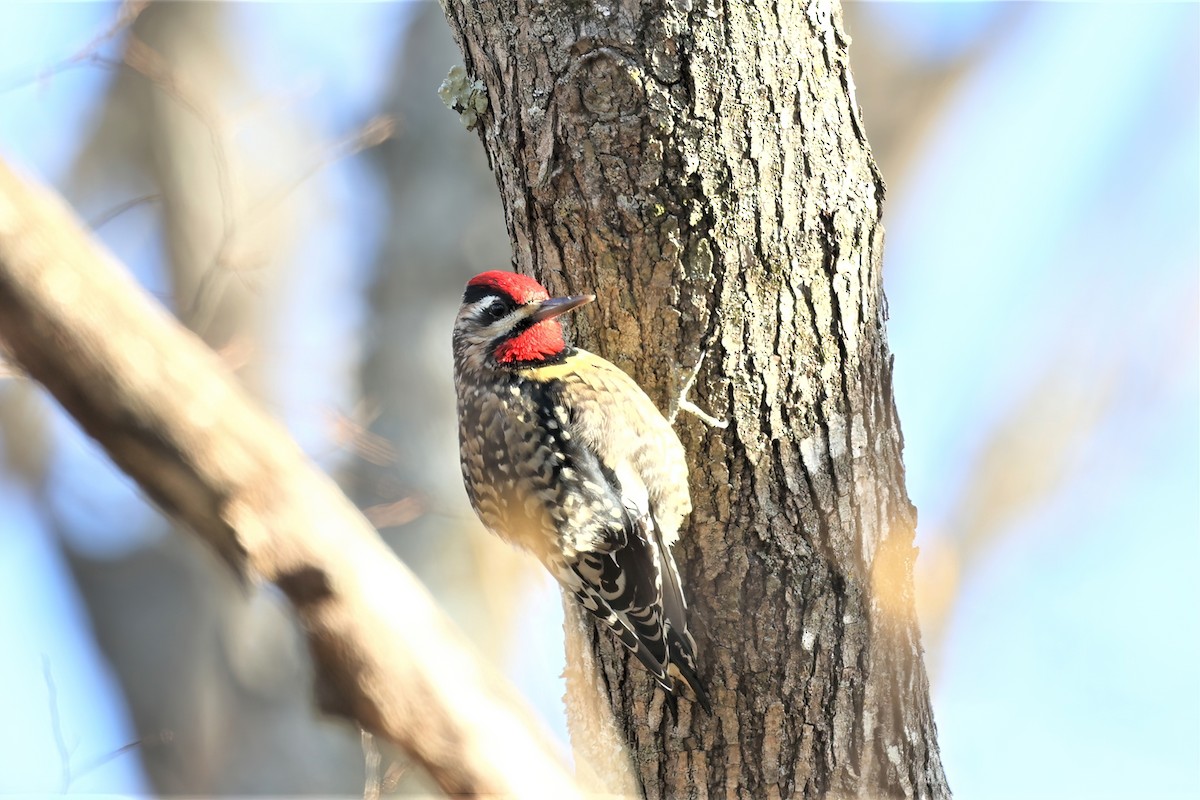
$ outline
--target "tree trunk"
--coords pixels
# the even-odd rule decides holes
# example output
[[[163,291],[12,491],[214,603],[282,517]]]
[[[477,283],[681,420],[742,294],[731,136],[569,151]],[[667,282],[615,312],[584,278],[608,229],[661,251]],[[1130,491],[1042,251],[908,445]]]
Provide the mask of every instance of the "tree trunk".
[[[715,701],[713,717],[684,702],[678,727],[662,711],[661,693],[612,638],[592,629],[591,638],[618,725],[630,747],[635,780],[647,797],[947,797],[915,614],[911,580],[916,513],[906,495],[881,281],[883,183],[868,149],[854,96],[840,7],[819,1],[810,5],[661,0],[632,4],[445,0],[445,10],[472,79],[482,81],[489,105],[477,123],[501,190],[517,270],[535,274],[553,291],[597,293],[597,309],[577,315],[578,340],[628,370],[666,410],[703,357],[691,400],[730,424],[721,430],[683,414],[677,427],[688,451],[695,508],[676,554],[685,575],[702,667]],[[590,735],[576,722],[575,742]]]

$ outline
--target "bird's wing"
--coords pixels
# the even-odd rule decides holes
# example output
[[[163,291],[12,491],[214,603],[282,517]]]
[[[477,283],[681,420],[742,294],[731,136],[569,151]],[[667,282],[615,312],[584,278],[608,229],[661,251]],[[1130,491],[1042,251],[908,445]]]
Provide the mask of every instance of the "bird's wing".
[[[621,530],[611,529],[591,548],[579,547],[570,575],[580,582],[574,592],[584,607],[606,623],[672,695],[677,692],[672,671],[692,686],[704,707],[710,707],[695,668],[695,646],[687,627],[686,604],[670,546],[677,538],[679,527],[691,507],[684,450],[667,421],[635,381],[613,364],[581,349],[561,364],[531,369],[527,376],[562,387],[563,407],[571,409],[570,429],[585,453],[580,463],[594,462],[628,514]]]
[[[572,429],[616,474],[624,498],[635,503],[640,513],[653,512],[666,544],[673,544],[684,518],[691,510],[685,453],[674,431],[653,402],[631,377],[610,362],[587,351],[578,350],[562,364],[530,370],[531,376],[546,380],[559,377],[567,405],[572,411]]]
[[[711,705],[697,672],[694,642],[686,626],[686,608],[674,562],[655,530],[652,518],[648,516],[632,522],[626,545],[609,552],[582,553],[570,567],[572,580],[564,580],[584,607],[615,632],[627,649],[634,653],[660,685],[666,688],[673,715],[679,690],[676,679],[681,678],[690,686],[701,705],[711,714]]]
[[[666,670],[669,660],[661,614],[661,585],[656,553],[641,531],[635,528],[624,546],[608,552],[580,553],[576,561],[569,566],[580,581],[575,594],[585,608],[603,621],[615,631],[626,647],[636,654],[654,676],[667,687],[672,688]]]

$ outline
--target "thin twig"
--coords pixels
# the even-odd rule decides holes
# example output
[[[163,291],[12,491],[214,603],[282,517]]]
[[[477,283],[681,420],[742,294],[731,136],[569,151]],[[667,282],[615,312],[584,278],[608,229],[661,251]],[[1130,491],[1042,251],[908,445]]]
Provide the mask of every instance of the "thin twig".
[[[123,745],[92,760],[76,771],[74,777],[77,780],[121,756],[142,747],[172,743],[174,736],[173,732],[169,730],[163,730],[156,734],[153,734]]]
[[[93,37],[87,44],[68,57],[46,69],[41,70],[32,76],[20,79],[0,89],[0,95],[23,88],[28,85],[45,81],[51,77],[71,69],[101,64],[103,59],[98,58],[97,52],[101,47],[131,26],[146,7],[150,5],[150,0],[126,0],[121,5],[114,21],[107,29]]]
[[[381,759],[381,754],[372,734],[364,729],[360,729],[362,749],[364,754],[365,768],[365,778],[363,796],[364,800],[379,800],[381,793],[381,777],[380,773]]]
[[[65,740],[58,703],[57,690],[49,657],[42,654],[43,676],[47,688],[50,717],[53,737],[60,762],[60,793],[67,793],[73,781],[71,766],[71,755]]]
[[[111,208],[89,223],[89,227],[94,231],[98,230],[105,225],[126,212],[141,205],[153,202],[161,202],[162,196],[158,193],[149,193],[123,202]]]
[[[693,386],[703,365],[707,351],[702,351],[687,379],[681,391],[677,402],[668,417],[668,422],[673,426],[679,411],[686,411],[692,414],[711,427],[722,429],[728,428],[728,421],[714,417],[693,404],[688,398],[688,394]]]

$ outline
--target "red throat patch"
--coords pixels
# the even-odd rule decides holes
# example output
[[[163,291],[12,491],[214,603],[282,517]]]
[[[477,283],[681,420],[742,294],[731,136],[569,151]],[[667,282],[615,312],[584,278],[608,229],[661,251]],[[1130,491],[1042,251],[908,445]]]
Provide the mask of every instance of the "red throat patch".
[[[547,319],[534,325],[519,335],[502,343],[496,350],[495,355],[497,362],[506,364],[543,361],[558,355],[566,348],[562,327],[557,319]]]

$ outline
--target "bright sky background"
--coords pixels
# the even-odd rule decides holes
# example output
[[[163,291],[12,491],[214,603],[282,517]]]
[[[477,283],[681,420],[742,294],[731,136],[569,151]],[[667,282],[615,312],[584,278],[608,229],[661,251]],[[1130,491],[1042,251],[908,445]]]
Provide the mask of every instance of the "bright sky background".
[[[1200,650],[1197,581],[1200,570],[1197,316],[1200,201],[1196,6],[1038,6],[986,64],[961,86],[923,152],[905,192],[890,196],[885,270],[891,310],[890,341],[897,354],[896,392],[905,431],[909,489],[921,513],[921,538],[946,536],[946,503],[979,454],[982,435],[1047,371],[1056,371],[1085,395],[1113,391],[1110,409],[1076,455],[1066,485],[1046,508],[1022,520],[966,580],[953,617],[934,703],[950,786],[963,798],[1195,797],[1200,786]]]
[[[969,574],[950,621],[933,699],[950,787],[962,798],[1194,798],[1200,791],[1200,635],[1196,585],[1200,569],[1200,430],[1197,337],[1200,242],[1200,10],[1192,4],[1038,5],[953,93],[907,180],[888,194],[885,269],[910,493],[921,512],[919,543],[928,551],[950,536],[954,500],[995,424],[1048,373],[1083,398],[1105,397],[1097,428],[1071,455],[1069,477],[1050,504],[1018,519]],[[0,479],[0,642],[10,643],[0,673],[0,794],[53,792],[62,782],[43,664],[50,663],[65,742],[78,772],[134,738],[114,684],[89,637],[85,613],[24,489]],[[318,132],[335,139],[373,113],[405,10],[386,4],[248,5],[237,10],[244,65],[263,86],[303,87],[299,101]],[[0,4],[0,156],[55,182],[67,172],[111,74],[79,66],[40,81],[29,80],[69,56],[110,24],[112,4]],[[899,4],[877,10],[900,43],[931,59],[949,57],[985,29],[995,7]],[[346,314],[337,331],[307,331],[301,357],[321,358],[354,337],[361,285],[337,281],[326,271],[300,289],[311,302],[339,302]],[[126,481],[97,476],[93,495],[77,498],[77,514],[96,517],[96,537],[137,511]],[[330,220],[305,255],[334,254],[363,271],[378,233]],[[75,793],[146,793],[136,759],[123,755],[72,781]],[[309,448],[319,447],[318,410],[330,398],[304,393],[281,412]],[[344,197],[360,195],[361,165],[345,162],[321,178]],[[85,441],[63,430],[58,458],[82,469],[98,462]],[[117,552],[131,542],[91,541],[91,550]],[[537,616],[557,636],[553,602]],[[443,111],[430,86],[430,114]]]

